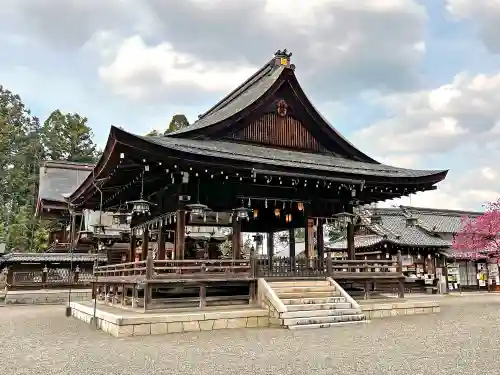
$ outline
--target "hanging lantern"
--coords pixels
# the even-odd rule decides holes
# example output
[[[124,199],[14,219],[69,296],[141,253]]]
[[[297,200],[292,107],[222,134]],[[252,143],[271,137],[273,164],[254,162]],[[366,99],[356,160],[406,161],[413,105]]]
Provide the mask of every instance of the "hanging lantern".
[[[288,241],[288,236],[286,235],[281,235],[279,238],[279,239],[282,244],[286,244]]]
[[[131,224],[132,219],[132,215],[131,214],[127,214],[126,218],[126,222],[127,224]]]
[[[199,216],[204,216],[207,211],[209,211],[209,209],[206,205],[198,203],[193,203],[195,204],[190,204],[186,206],[190,212],[190,214],[196,216],[201,217]]]
[[[244,207],[240,207],[233,210],[236,216],[237,220],[249,219],[248,209]]]
[[[258,209],[254,209],[253,211],[253,215],[254,219],[258,217],[259,211]]]
[[[132,213],[139,214],[148,214],[150,211],[150,207],[154,204],[143,199],[133,201],[127,202],[127,204],[131,204],[132,206]]]
[[[101,224],[98,224],[93,226],[93,230],[94,234],[99,235],[104,235],[105,233],[105,226]]]
[[[263,235],[258,233],[257,234],[253,236],[254,241],[255,241],[258,246],[262,245],[263,239]]]
[[[299,211],[303,211],[304,209],[304,204],[302,202],[298,202],[297,204],[297,208]]]
[[[389,259],[390,257],[389,253],[384,254],[386,255],[386,259]]]
[[[85,231],[80,231],[78,232],[78,236],[79,240],[87,240],[92,238],[94,233],[92,231],[84,230]]]
[[[115,212],[117,213],[113,213],[113,219],[112,221],[113,225],[122,225],[127,223],[128,214],[123,212]]]
[[[280,209],[276,208],[274,211],[275,216],[278,218],[280,217]]]

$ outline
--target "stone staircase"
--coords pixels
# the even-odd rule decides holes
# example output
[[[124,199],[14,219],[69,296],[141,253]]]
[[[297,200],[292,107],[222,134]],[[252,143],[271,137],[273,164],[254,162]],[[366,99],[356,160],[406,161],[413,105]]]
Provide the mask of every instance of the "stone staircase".
[[[327,280],[307,280],[303,281],[267,282],[270,287],[285,306],[286,310],[280,314],[283,326],[290,329],[315,328],[324,328],[348,324],[367,322],[359,307],[354,307],[346,299],[339,290]]]

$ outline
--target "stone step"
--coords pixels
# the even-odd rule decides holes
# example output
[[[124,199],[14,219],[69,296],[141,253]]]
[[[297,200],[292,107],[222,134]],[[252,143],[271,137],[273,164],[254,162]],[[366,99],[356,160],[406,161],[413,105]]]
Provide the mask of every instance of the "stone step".
[[[330,286],[293,286],[291,287],[275,287],[271,288],[276,292],[274,293],[278,294],[286,292],[304,293],[313,292],[337,292],[336,289],[335,289]]]
[[[306,329],[323,328],[327,328],[338,327],[346,325],[357,324],[363,324],[370,323],[370,321],[368,320],[361,320],[359,321],[336,322],[332,323],[310,324],[294,325],[286,327],[293,330],[301,329]]]
[[[350,303],[342,302],[338,302],[336,303],[314,304],[304,304],[290,305],[286,305],[287,311],[302,311],[323,310],[329,310],[342,309],[351,308],[351,304]]]
[[[353,308],[349,308],[345,309],[326,309],[304,310],[289,311],[281,314],[281,318],[285,319],[294,318],[325,317],[330,316],[353,315],[359,314],[362,312]]]
[[[330,286],[331,284],[326,280],[305,280],[303,281],[272,281],[268,282],[268,285],[273,288],[276,287],[304,287],[325,286]]]
[[[321,298],[317,297],[310,297],[288,298],[281,298],[283,304],[288,305],[299,305],[310,304],[321,305],[335,303],[347,303],[350,308],[350,303],[346,302],[344,297],[334,296],[325,297]]]
[[[327,298],[340,296],[340,293],[339,293],[335,291],[322,291],[320,292],[284,292],[276,293],[277,297],[281,299],[304,298]]]
[[[314,317],[287,318],[283,320],[285,326],[306,325],[314,324],[335,323],[339,322],[360,321],[364,320],[365,316],[362,314],[353,314],[349,315],[334,315]]]

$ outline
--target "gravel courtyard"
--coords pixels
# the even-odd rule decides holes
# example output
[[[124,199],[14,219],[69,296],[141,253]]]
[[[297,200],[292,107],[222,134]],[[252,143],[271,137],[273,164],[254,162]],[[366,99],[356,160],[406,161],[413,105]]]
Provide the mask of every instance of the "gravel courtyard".
[[[500,294],[491,296],[451,297],[440,298],[442,309],[441,314],[401,317],[374,321],[370,324],[329,329],[293,331],[275,329],[257,330],[231,330],[137,338],[115,339],[75,319],[64,317],[64,306],[0,307],[0,368],[4,374],[86,374],[126,375],[175,374],[203,375],[220,374],[240,375],[245,374],[293,374],[364,375],[373,374],[422,375],[497,374],[500,363]]]

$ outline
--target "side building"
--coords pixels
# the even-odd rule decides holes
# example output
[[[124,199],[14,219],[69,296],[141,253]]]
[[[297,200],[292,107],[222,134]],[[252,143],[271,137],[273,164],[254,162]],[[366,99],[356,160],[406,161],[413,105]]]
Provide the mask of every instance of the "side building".
[[[483,275],[490,274],[490,284],[495,285],[500,284],[498,277],[498,268],[493,265],[488,266],[486,257],[475,252],[462,252],[454,251],[451,247],[454,235],[460,231],[463,216],[474,218],[483,214],[476,212],[401,206],[397,208],[360,208],[358,218],[355,227],[355,235],[356,259],[388,259],[395,256],[398,250],[402,252],[403,270],[406,278],[406,288],[410,291],[437,291],[439,282],[449,290],[486,289],[488,285]],[[342,257],[347,248],[347,242],[344,237],[336,241],[328,244],[326,248],[338,257]],[[491,271],[486,272],[489,266]]]

